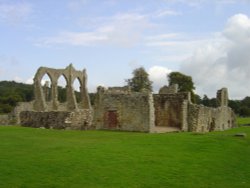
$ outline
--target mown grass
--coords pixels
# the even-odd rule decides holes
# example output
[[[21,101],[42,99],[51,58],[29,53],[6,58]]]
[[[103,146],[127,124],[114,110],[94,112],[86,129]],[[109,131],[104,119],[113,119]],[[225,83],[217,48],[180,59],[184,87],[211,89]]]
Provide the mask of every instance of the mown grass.
[[[250,117],[238,117],[237,120],[237,124],[240,125],[250,125]]]
[[[102,131],[66,131],[50,130],[16,127],[0,127],[0,187],[125,187],[199,187],[233,187],[250,187],[250,137],[242,138],[234,137],[234,133],[243,132],[250,135],[250,127],[242,127],[223,132],[217,132],[204,134],[184,133],[154,134]]]

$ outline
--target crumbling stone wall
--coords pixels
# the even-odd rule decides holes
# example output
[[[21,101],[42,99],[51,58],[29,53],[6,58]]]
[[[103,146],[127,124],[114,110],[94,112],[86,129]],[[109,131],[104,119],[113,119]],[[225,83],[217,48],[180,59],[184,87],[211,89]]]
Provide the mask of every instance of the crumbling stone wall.
[[[23,126],[38,128],[45,127],[43,128],[64,129],[74,129],[79,130],[92,129],[92,111],[90,110],[80,110],[78,111],[56,111],[44,112],[26,111],[22,111],[20,114],[20,120],[21,120],[20,124]]]
[[[0,115],[0,125],[11,125],[11,121],[9,115],[8,114],[4,115],[6,114],[2,115]]]
[[[189,104],[188,107],[188,119],[189,131],[194,132],[202,132],[221,131],[226,130],[235,127],[236,119],[234,113],[230,107],[224,106],[216,108],[207,107],[202,105]]]
[[[86,85],[87,77],[86,70],[80,71],[75,70],[71,63],[66,69],[53,69],[45,67],[40,67],[37,72],[34,79],[34,86],[35,100],[30,103],[20,103],[18,107],[16,108],[14,113],[16,114],[18,123],[19,123],[23,126],[38,127],[52,128],[59,129],[92,129],[92,125],[93,113],[90,103],[90,101]],[[60,76],[64,76],[67,83],[66,88],[67,93],[66,94],[67,99],[65,103],[59,103],[58,98],[57,83]],[[47,101],[46,98],[48,99],[48,92],[47,87],[43,88],[41,84],[41,80],[46,73],[51,79],[51,101]],[[79,79],[80,87],[81,101],[77,103],[75,94],[73,84],[76,79]]]
[[[16,107],[15,107],[13,112],[12,113],[16,120],[16,124],[20,124],[20,113],[23,111],[33,111],[33,104],[34,106],[33,102],[19,102]]]
[[[94,118],[94,124],[97,129],[105,129],[118,130],[131,131],[150,132],[150,131],[154,125],[154,114],[153,97],[151,93],[141,93],[121,94],[114,91],[114,93],[106,92],[104,88],[99,87],[96,97],[95,105],[94,110],[95,111]]]
[[[220,106],[228,106],[228,92],[227,88],[223,88],[217,91],[217,101],[218,101]]]
[[[80,71],[75,70],[72,64],[71,64],[65,69],[55,69],[44,67],[40,67],[37,72],[34,79],[34,89],[35,97],[34,106],[34,110],[39,111],[61,110],[60,109],[58,109],[59,104],[58,99],[58,80],[61,75],[65,78],[67,84],[66,87],[67,95],[66,93],[67,99],[66,104],[67,110],[86,109],[90,109],[91,106],[86,85],[87,79],[87,77],[86,70]],[[46,101],[46,91],[42,88],[41,81],[44,75],[48,74],[46,75],[48,75],[51,81],[51,100],[48,104]],[[80,80],[79,81],[80,85],[81,100],[79,104],[77,104],[77,103],[74,91],[73,84],[76,79]]]
[[[190,98],[189,93],[179,93],[175,94],[155,94],[154,97],[155,118],[155,126],[166,127],[174,127],[178,128],[183,131],[187,130],[187,109],[188,103]]]
[[[169,86],[163,86],[161,89],[160,87],[159,94],[174,94],[178,93],[178,84],[174,84]]]

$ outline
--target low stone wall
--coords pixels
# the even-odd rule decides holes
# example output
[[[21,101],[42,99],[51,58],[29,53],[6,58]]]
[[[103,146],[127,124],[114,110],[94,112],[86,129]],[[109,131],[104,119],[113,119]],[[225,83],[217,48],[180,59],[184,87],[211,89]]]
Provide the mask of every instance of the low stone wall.
[[[235,127],[235,117],[234,113],[230,107],[224,106],[216,108],[212,108],[201,105],[189,104],[188,107],[188,117],[189,131],[196,132],[201,132],[220,131],[225,130],[230,128]]]
[[[9,115],[5,114],[7,115],[0,115],[0,125],[9,125],[10,123]]]
[[[46,128],[61,129],[75,129],[80,130],[91,129],[92,127],[92,111],[90,110],[80,110],[78,111],[72,111],[74,112],[66,111],[58,111],[42,112],[28,111],[24,111],[20,113],[20,123],[22,126],[38,128],[42,127]]]
[[[94,111],[95,111],[94,118],[94,124],[97,129],[103,129],[118,130],[129,131],[150,132],[150,131],[154,125],[154,114],[153,97],[151,93],[142,93],[120,94],[116,94],[104,93],[100,90],[97,94]]]
[[[16,119],[16,124],[20,124],[20,113],[23,111],[32,111],[33,109],[33,102],[19,102],[12,113],[13,115]]]

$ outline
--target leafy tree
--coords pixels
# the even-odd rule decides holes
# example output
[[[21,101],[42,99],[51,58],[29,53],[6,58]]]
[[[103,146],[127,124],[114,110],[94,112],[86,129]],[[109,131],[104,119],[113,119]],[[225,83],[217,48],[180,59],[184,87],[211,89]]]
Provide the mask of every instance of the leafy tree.
[[[250,108],[250,97],[248,96],[246,97],[241,101],[242,105],[247,107]]]
[[[239,100],[229,100],[228,106],[233,109],[233,110],[236,114],[240,114],[241,101]]]
[[[240,116],[247,117],[249,117],[250,115],[250,108],[249,108],[246,106],[242,106],[241,108],[240,106],[239,112]]]
[[[133,72],[133,78],[126,80],[126,81],[129,87],[130,86],[132,91],[138,92],[142,92],[143,90],[152,91],[152,81],[149,80],[149,75],[145,70],[143,67],[141,67],[136,69]]]
[[[182,92],[190,92],[191,94],[191,98],[192,102],[196,103],[195,98],[194,89],[195,89],[193,81],[191,76],[186,75],[179,72],[171,72],[168,76],[169,85],[178,84],[179,88],[179,91]]]

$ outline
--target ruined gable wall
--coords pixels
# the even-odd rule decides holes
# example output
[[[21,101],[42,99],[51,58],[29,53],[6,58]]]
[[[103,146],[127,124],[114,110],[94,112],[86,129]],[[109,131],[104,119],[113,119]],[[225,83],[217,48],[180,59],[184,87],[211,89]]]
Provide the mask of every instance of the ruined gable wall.
[[[94,118],[94,124],[97,129],[106,129],[117,130],[132,131],[149,132],[154,125],[154,112],[153,99],[152,94],[142,93],[120,94],[115,94],[98,92],[95,104],[94,111],[95,111]]]
[[[233,112],[231,108],[225,106],[223,107],[214,108],[203,106],[204,105],[189,104],[188,107],[188,119],[189,131],[196,132],[220,131],[224,130],[229,129],[235,126],[235,117]]]
[[[190,98],[189,93],[186,93],[182,92],[184,93],[168,94],[155,94],[154,97],[155,118],[155,126],[170,127],[175,127],[179,128],[184,131],[187,131],[187,109],[189,98]]]

